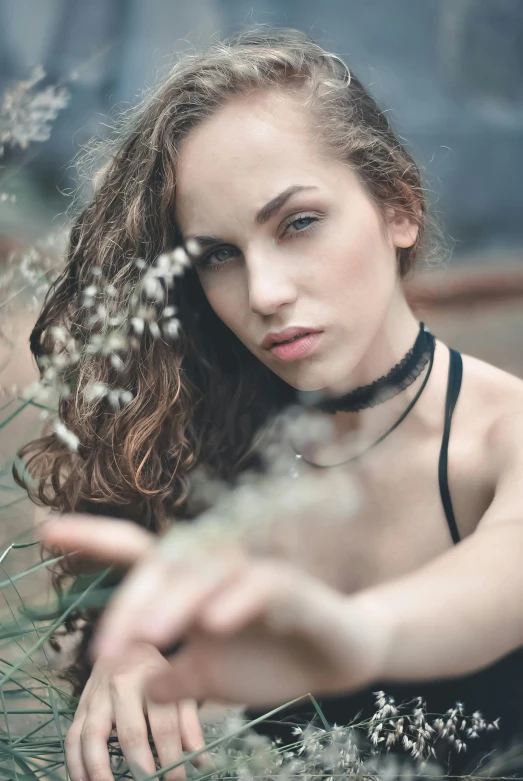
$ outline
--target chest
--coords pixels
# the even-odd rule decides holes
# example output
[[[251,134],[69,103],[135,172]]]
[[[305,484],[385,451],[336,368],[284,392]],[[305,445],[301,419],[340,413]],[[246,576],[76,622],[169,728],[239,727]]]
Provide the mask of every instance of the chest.
[[[355,491],[357,501],[344,518],[329,510],[335,488],[327,484],[320,510],[317,506],[309,517],[297,519],[298,533],[293,536],[292,556],[299,564],[337,588],[349,593],[405,575],[421,567],[454,546],[441,497],[438,475],[440,440],[435,437],[414,448],[387,446],[357,467],[345,468],[344,475]],[[473,437],[460,437],[450,444],[448,455],[448,484],[457,525],[461,540],[473,532],[492,499],[493,490],[488,469],[488,460]],[[298,480],[329,481],[327,470],[304,469]]]

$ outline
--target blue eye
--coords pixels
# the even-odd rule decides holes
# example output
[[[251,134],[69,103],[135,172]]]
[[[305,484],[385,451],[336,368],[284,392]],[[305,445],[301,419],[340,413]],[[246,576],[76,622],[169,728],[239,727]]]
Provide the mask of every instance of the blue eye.
[[[222,247],[223,248],[220,248],[214,252],[208,257],[214,257],[219,261],[225,261],[229,258],[228,257],[226,253],[230,253],[230,249]],[[223,253],[225,253],[225,258],[223,254]]]
[[[196,263],[201,268],[210,268],[217,269],[223,265],[224,267],[234,254],[234,248],[232,247],[223,246],[216,249],[205,255]],[[216,262],[211,262],[214,258]]]
[[[307,233],[312,226],[319,221],[319,218],[312,215],[302,214],[288,221],[284,228],[282,236],[286,235],[291,226],[294,230],[289,235],[289,239],[300,234]]]
[[[214,270],[218,271],[228,266],[230,261],[242,253],[232,245],[223,245],[213,249],[196,261],[195,265],[203,270]],[[289,234],[289,238],[302,234],[307,233],[314,223],[318,223],[321,218],[311,215],[301,215],[288,221],[279,237],[281,238],[287,234],[289,228],[292,226],[295,230]]]
[[[313,222],[315,218],[311,217],[300,217],[289,223],[292,225],[299,231],[309,226]],[[302,224],[305,223],[305,225]],[[301,228],[300,225],[298,225],[301,224]]]

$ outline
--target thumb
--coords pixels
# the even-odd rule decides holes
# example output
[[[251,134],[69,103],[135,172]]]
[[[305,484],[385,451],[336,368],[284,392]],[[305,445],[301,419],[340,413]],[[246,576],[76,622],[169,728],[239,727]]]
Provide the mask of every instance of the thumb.
[[[149,549],[154,540],[154,536],[133,522],[106,518],[94,518],[80,514],[63,516],[59,519],[46,521],[40,528],[42,542],[65,553],[80,552],[90,557],[105,561],[131,565]]]

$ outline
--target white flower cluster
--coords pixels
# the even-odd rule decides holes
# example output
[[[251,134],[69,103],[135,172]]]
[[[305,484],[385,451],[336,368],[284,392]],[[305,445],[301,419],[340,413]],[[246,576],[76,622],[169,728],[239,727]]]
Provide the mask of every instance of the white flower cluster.
[[[281,739],[271,740],[267,737],[254,732],[247,721],[234,711],[228,709],[220,714],[203,720],[203,729],[207,745],[219,741],[211,753],[214,769],[213,778],[233,779],[273,779],[277,781],[321,781],[333,781],[337,779],[365,779],[369,781],[393,781],[397,779],[415,781],[419,776],[420,766],[405,752],[404,756],[381,753],[365,740],[366,722],[344,725],[318,726],[317,719],[303,726],[295,725],[291,730],[293,738],[283,747]],[[423,778],[441,778],[441,770],[436,763],[424,764]],[[270,715],[272,724],[278,721],[278,713]]]
[[[415,707],[410,715],[401,711],[404,705],[396,706],[393,698],[388,696],[382,691],[375,692],[377,710],[370,719],[368,730],[368,736],[372,744],[377,748],[382,742],[387,750],[400,740],[404,750],[409,752],[412,757],[424,763],[431,757],[436,758],[437,742],[443,742],[458,753],[466,751],[468,747],[463,737],[478,738],[480,732],[499,729],[499,719],[488,723],[479,711],[474,712],[471,717],[464,716],[464,703],[458,702],[446,712],[445,717],[438,717],[429,724],[426,715],[426,704],[421,697],[414,698]]]
[[[39,405],[47,405],[49,409],[41,416],[45,418],[51,410],[51,406],[57,406],[60,397],[69,398],[71,394],[71,389],[68,383],[63,380],[64,370],[77,364],[80,359],[80,347],[76,341],[63,326],[54,326],[49,329],[55,340],[59,350],[50,355],[44,355],[39,358],[41,373],[40,379],[25,387],[22,392],[22,397]]]
[[[69,94],[66,88],[51,86],[35,91],[35,87],[43,80],[45,74],[41,66],[36,66],[28,79],[17,83],[9,90],[4,93],[3,100],[0,106],[0,157],[3,154],[6,146],[18,146],[25,150],[32,141],[42,142],[49,138],[52,123],[60,111],[68,104]]]
[[[19,312],[22,300],[26,311],[35,311],[39,310],[50,285],[54,280],[59,272],[62,264],[60,258],[63,254],[63,247],[68,235],[67,231],[60,229],[52,232],[31,246],[15,246],[8,252],[0,272],[0,289],[2,297],[1,305],[2,315],[2,331],[4,335],[8,330],[9,322],[6,317],[14,312]]]
[[[317,717],[313,722],[292,728],[293,741],[282,747],[280,738],[272,742],[267,738],[251,732],[249,724],[234,713],[204,725],[205,733],[211,740],[221,736],[230,736],[231,742],[220,744],[212,754],[220,778],[271,778],[280,781],[311,779],[330,781],[341,778],[366,779],[370,781],[392,781],[396,779],[441,778],[444,771],[433,748],[438,741],[458,752],[465,750],[461,740],[458,746],[451,738],[457,731],[471,729],[468,725],[471,721],[479,729],[497,729],[497,721],[489,725],[477,711],[470,718],[464,715],[462,702],[448,710],[445,717],[435,719],[430,726],[427,721],[424,701],[418,696],[410,702],[396,705],[394,699],[381,690],[375,694],[377,710],[370,719],[357,722],[357,717],[348,725],[319,726]],[[390,754],[390,747],[398,742],[399,754]],[[441,725],[449,722],[453,726],[444,733]],[[277,713],[270,716],[272,724],[279,719]],[[504,767],[502,758],[499,769]],[[406,709],[413,705],[411,712]]]
[[[153,266],[148,269],[142,280],[142,288],[145,295],[148,299],[155,301],[161,301],[164,297],[164,288],[161,283],[163,282],[168,289],[173,287],[175,277],[183,275],[190,265],[190,260],[185,250],[180,246],[169,252],[160,254]]]
[[[114,389],[109,387],[106,383],[100,382],[96,382],[87,386],[85,393],[85,397],[90,401],[95,401],[107,397],[108,403],[115,409],[119,409],[129,404],[134,398],[131,391],[124,389]]]
[[[146,331],[155,339],[173,340],[179,336],[180,326],[175,306],[162,306],[166,292],[174,283],[174,279],[184,273],[190,262],[184,249],[180,247],[171,252],[161,254],[149,268],[143,259],[135,259],[134,264],[145,272],[139,282],[131,288],[128,282],[118,285],[118,280],[107,282],[101,268],[95,266],[91,271],[91,280],[80,292],[80,306],[84,308],[88,339],[83,345],[74,340],[64,326],[51,327],[50,332],[55,340],[55,350],[52,355],[40,357],[42,376],[38,382],[33,383],[24,390],[23,397],[41,405],[49,405],[40,415],[47,418],[53,407],[57,407],[59,398],[70,398],[72,390],[64,379],[65,371],[80,363],[83,357],[98,355],[109,359],[112,367],[122,373],[126,365],[125,359],[131,348],[139,346],[139,339]],[[86,402],[97,402],[104,398],[116,412],[131,403],[134,397],[131,389],[116,386],[100,381],[93,381],[85,386],[83,393]],[[55,432],[76,451],[78,445],[72,432],[68,432],[62,422]]]
[[[57,420],[54,423],[54,429],[58,437],[67,445],[70,450],[74,451],[78,450],[79,441],[78,437],[71,432],[61,421]]]

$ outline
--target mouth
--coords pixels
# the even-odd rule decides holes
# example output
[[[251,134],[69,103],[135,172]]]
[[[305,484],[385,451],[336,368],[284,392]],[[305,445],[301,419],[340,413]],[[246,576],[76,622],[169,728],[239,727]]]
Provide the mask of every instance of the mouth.
[[[323,335],[321,331],[305,331],[278,342],[273,342],[269,349],[272,355],[283,361],[294,361],[303,358],[311,353],[318,345]]]
[[[280,344],[289,344],[295,341],[311,334],[313,332],[305,332],[300,334],[299,334],[289,339],[273,344],[273,348],[274,347]]]
[[[312,328],[302,327],[290,327],[278,332],[273,332],[266,335],[261,346],[265,349],[271,349],[276,345],[290,343],[305,336],[321,332],[321,330]]]

